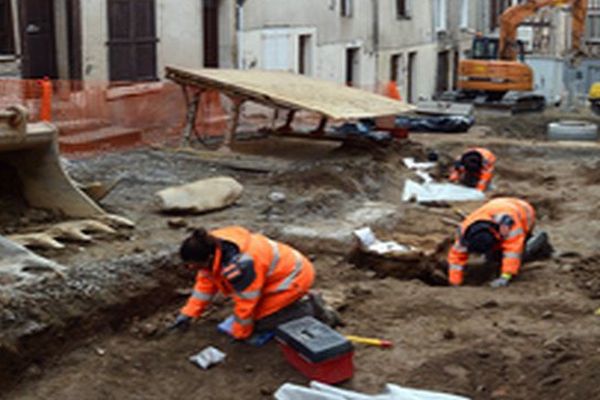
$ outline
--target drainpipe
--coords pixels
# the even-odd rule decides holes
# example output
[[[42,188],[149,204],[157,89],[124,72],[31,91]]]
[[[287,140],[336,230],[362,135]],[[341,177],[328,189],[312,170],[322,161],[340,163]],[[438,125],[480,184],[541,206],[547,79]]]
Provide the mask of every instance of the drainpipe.
[[[236,57],[235,63],[238,69],[243,69],[243,40],[244,18],[244,6],[245,0],[236,0],[235,5],[235,11],[236,13],[235,18],[236,26],[235,28],[236,32],[236,36],[234,40],[236,45],[235,53]]]
[[[377,90],[377,86],[379,82],[379,47],[379,27],[380,23],[379,18],[379,0],[372,0],[373,25],[373,30],[372,35],[373,39],[373,49],[375,56],[375,63],[376,67],[375,72],[375,85],[376,85],[375,89]]]

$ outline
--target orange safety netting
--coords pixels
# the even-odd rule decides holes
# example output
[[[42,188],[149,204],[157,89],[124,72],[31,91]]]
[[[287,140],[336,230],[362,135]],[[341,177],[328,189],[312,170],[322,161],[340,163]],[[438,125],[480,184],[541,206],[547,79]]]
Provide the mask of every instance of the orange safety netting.
[[[177,84],[168,81],[140,83],[130,82],[100,82],[61,80],[51,80],[51,96],[46,95],[51,101],[44,101],[43,82],[36,80],[10,79],[0,79],[0,109],[17,104],[25,105],[29,111],[31,123],[47,119],[59,128],[59,146],[61,153],[68,157],[81,157],[119,149],[139,147],[182,140],[186,117],[187,107],[182,90]],[[201,98],[196,121],[196,130],[202,138],[224,135],[229,126],[229,112],[231,105],[226,97],[214,91],[204,93]],[[256,130],[273,118],[273,111],[259,106],[245,108],[243,122],[246,130]],[[389,85],[380,84],[375,91],[389,96]],[[304,121],[312,124],[315,120],[314,116],[304,114]],[[285,118],[285,112],[278,115]]]
[[[172,141],[180,138],[185,121],[186,105],[181,90],[176,84],[169,82],[158,82],[135,84],[96,82],[81,82],[61,80],[52,81],[51,103],[44,102],[41,82],[36,80],[4,79],[0,81],[0,109],[17,104],[25,105],[29,112],[30,123],[48,119],[59,128],[59,145],[61,152],[68,156],[90,155],[115,149],[128,148]],[[196,129],[204,135],[220,135],[227,129],[228,118],[218,93],[206,93],[201,100],[196,121]]]

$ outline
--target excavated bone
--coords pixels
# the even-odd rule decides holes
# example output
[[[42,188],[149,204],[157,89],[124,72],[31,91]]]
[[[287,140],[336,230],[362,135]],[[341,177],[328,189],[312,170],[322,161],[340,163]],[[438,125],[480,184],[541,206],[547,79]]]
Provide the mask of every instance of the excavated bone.
[[[233,204],[241,195],[244,187],[234,179],[229,177],[215,177],[176,187],[167,188],[156,193],[160,199],[162,210],[168,212],[184,212],[199,213],[206,212],[223,208]]]

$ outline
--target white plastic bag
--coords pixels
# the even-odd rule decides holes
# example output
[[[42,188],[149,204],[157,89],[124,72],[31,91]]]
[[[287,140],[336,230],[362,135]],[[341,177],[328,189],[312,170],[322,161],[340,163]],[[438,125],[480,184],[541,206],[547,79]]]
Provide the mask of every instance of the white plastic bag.
[[[190,361],[198,366],[203,369],[207,369],[211,366],[218,363],[222,362],[225,358],[226,354],[222,352],[213,346],[209,346],[200,352],[194,355],[189,357]]]

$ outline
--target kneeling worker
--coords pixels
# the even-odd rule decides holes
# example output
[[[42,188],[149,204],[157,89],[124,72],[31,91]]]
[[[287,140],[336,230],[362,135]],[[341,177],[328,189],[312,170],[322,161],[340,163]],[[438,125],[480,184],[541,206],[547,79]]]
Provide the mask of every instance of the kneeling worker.
[[[494,167],[496,160],[495,155],[490,151],[484,148],[471,148],[464,153],[458,160],[456,160],[450,174],[449,181],[456,182],[468,187],[474,188],[482,192],[488,189],[493,177]]]
[[[470,214],[462,223],[453,246],[450,250],[447,258],[449,283],[454,286],[463,284],[464,269],[470,253],[484,254],[489,263],[501,259],[501,276],[491,283],[491,287],[502,287],[508,285],[512,277],[518,274],[525,251],[526,244],[532,232],[535,220],[535,212],[532,206],[524,200],[513,198],[495,198]],[[531,252],[537,251],[544,245],[549,246],[545,232],[538,235],[541,240],[535,239],[537,249],[532,249]]]
[[[237,339],[246,339],[256,331],[274,329],[278,324],[307,315],[315,315],[316,301],[300,301],[309,291],[314,281],[315,271],[310,261],[296,250],[285,244],[273,241],[262,235],[253,233],[242,227],[232,226],[208,232],[203,229],[196,229],[180,246],[180,256],[187,266],[198,272],[193,292],[171,328],[179,328],[189,325],[192,318],[200,317],[214,295],[219,292],[234,299],[233,323],[228,334]]]

